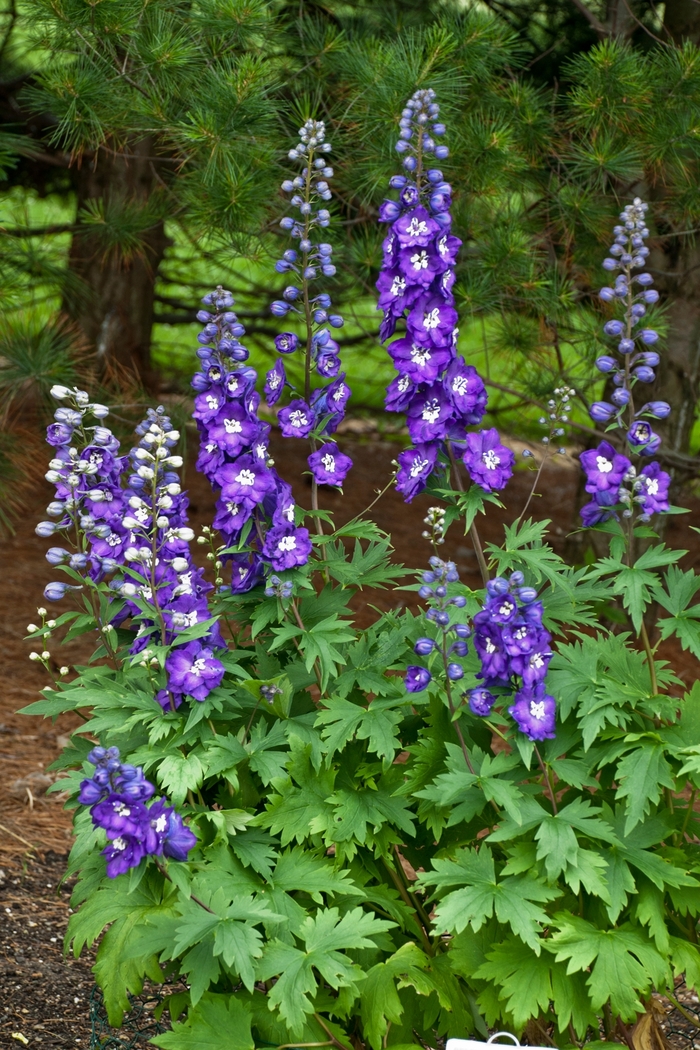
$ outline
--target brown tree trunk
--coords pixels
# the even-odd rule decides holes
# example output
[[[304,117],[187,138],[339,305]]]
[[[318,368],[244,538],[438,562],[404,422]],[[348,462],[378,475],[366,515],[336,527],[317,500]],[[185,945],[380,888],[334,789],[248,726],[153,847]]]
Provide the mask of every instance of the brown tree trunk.
[[[163,221],[158,218],[140,232],[137,249],[121,250],[116,239],[110,245],[101,228],[80,220],[83,210],[90,201],[99,201],[109,217],[126,208],[132,217],[140,207],[145,208],[157,185],[157,162],[153,158],[153,142],[149,137],[128,146],[123,152],[100,149],[76,174],[78,227],[73,236],[69,256],[69,268],[82,282],[85,294],[64,304],[65,311],[78,325],[89,347],[94,350],[100,371],[105,373],[115,366],[129,371],[147,388],[153,387],[155,378],[151,367],[150,350],[155,281],[167,242]]]

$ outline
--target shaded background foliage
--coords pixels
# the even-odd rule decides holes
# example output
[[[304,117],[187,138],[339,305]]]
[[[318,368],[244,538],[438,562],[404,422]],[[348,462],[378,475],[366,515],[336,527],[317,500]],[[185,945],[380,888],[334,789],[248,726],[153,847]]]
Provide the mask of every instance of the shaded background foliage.
[[[274,330],[267,307],[282,286],[272,267],[278,244],[276,224],[283,207],[278,190],[296,125],[311,114],[327,120],[334,146],[335,225],[344,238],[334,298],[351,318],[343,334],[356,409],[380,410],[387,366],[377,342],[373,295],[382,236],[375,219],[388,177],[397,167],[393,147],[399,110],[417,85],[436,89],[449,125],[452,154],[443,169],[456,188],[455,229],[465,242],[455,288],[463,322],[462,347],[488,375],[492,412],[502,426],[524,428],[556,382],[564,377],[580,391],[579,423],[584,441],[598,345],[600,264],[612,218],[633,193],[650,198],[654,214],[652,269],[663,298],[652,322],[666,332],[668,351],[652,394],[675,405],[664,438],[667,460],[681,482],[695,476],[694,439],[700,347],[700,259],[698,255],[700,116],[700,5],[682,0],[659,6],[647,0],[494,0],[471,2],[326,3],[212,0],[152,4],[143,0],[6,0],[0,19],[0,166],[3,206],[0,215],[0,289],[6,309],[0,386],[4,400],[17,406],[17,377],[31,388],[36,411],[49,384],[45,347],[55,346],[58,371],[76,358],[113,389],[128,386],[132,400],[164,388],[184,390],[194,345],[193,309],[213,277],[233,288],[252,347],[269,354]],[[26,327],[73,332],[72,346],[38,336],[29,348]]]

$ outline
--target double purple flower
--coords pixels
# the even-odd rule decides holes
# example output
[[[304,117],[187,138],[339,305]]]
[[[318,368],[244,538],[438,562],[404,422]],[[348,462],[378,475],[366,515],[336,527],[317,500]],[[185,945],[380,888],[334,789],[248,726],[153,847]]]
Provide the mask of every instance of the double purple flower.
[[[398,487],[407,502],[425,487],[431,473],[447,461],[446,445],[449,441],[459,449],[473,481],[489,491],[503,488],[512,472],[514,455],[502,446],[494,429],[467,438],[466,428],[481,423],[488,402],[485,387],[477,371],[456,353],[457,317],[453,296],[454,268],[461,241],[451,234],[451,187],[437,167],[424,170],[424,163],[431,154],[440,160],[448,156],[448,148],[434,140],[444,134],[433,90],[417,91],[402,112],[397,150],[402,156],[407,175],[394,175],[389,184],[398,191],[398,200],[384,200],[378,218],[391,226],[383,244],[383,265],[376,285],[379,292],[378,308],[384,312],[379,334],[383,342],[395,333],[399,320],[405,321],[405,332],[387,346],[399,376],[388,386],[385,406],[388,411],[405,412],[413,447],[399,457]]]
[[[88,761],[96,767],[92,778],[81,781],[78,802],[89,806],[93,824],[104,829],[110,842],[102,852],[106,859],[107,876],[113,878],[140,864],[144,857],[151,855],[168,857],[180,861],[187,861],[187,853],[197,844],[196,836],[184,824],[179,814],[161,798],[148,808],[145,803],[155,794],[155,786],[145,779],[142,768],[120,762],[119,751],[115,746],[108,749],[96,747],[88,755]]]

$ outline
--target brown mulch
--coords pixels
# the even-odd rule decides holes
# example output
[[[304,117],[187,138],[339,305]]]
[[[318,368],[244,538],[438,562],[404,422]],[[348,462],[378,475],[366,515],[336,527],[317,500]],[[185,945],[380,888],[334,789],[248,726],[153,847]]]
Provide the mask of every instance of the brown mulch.
[[[47,606],[50,614],[68,607],[65,601],[52,606],[42,598],[43,586],[55,575],[43,558],[49,543],[32,532],[53,494],[45,483],[29,498],[14,536],[0,540],[0,575],[3,601],[0,605],[0,793],[0,983],[0,1047],[87,1048],[91,1044],[88,1002],[93,983],[88,959],[62,961],[61,946],[69,913],[67,884],[58,889],[71,843],[71,814],[63,809],[61,796],[43,794],[41,776],[82,721],[76,714],[62,716],[54,723],[17,714],[18,709],[32,702],[48,682],[43,668],[27,659],[32,646],[24,639],[27,624],[37,621],[37,606]],[[322,493],[321,506],[333,511],[338,525],[363,511],[385,485],[401,445],[376,435],[345,437],[339,441],[356,462],[343,494],[328,489]],[[398,562],[421,569],[431,552],[421,536],[428,500],[422,496],[409,505],[392,489],[375,506],[371,516],[391,535]],[[573,513],[577,475],[576,466],[547,465],[542,474],[539,497],[531,503],[530,514],[552,519],[551,540],[560,553],[575,523]],[[502,523],[514,521],[526,501],[534,475],[520,470],[507,488],[507,511],[490,508],[488,518],[478,521],[483,542],[502,542]],[[299,503],[309,506],[309,489],[302,475],[307,451],[304,443],[275,438],[271,446],[278,470],[293,484]],[[685,565],[700,562],[700,537],[688,527],[699,520],[700,499],[685,500],[693,514],[670,519],[666,542],[689,550]],[[466,583],[478,588],[480,579],[472,545],[452,527],[443,554],[455,559]],[[191,521],[196,531],[213,519],[213,497],[205,480],[189,469]],[[407,599],[385,590],[360,593],[353,602],[363,622]],[[84,662],[94,645],[90,636],[64,647],[49,643],[54,668]],[[698,676],[698,662],[671,643],[662,649],[688,687]],[[673,1046],[688,1047],[693,1040],[672,1036]]]

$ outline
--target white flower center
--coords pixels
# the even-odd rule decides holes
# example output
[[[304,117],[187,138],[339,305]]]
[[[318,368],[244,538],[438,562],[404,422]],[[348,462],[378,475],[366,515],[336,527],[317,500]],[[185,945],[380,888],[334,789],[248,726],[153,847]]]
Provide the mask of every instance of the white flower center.
[[[296,549],[296,538],[293,536],[286,536],[281,539],[278,544],[278,549],[285,552],[291,551]]]
[[[404,393],[408,389],[411,384],[409,377],[404,375],[399,378],[398,383],[398,388],[400,393]]]
[[[659,486],[658,479],[651,478],[647,478],[646,485],[647,490],[648,494],[652,496],[656,496],[659,490]]]
[[[286,510],[283,515],[290,523],[294,523],[295,517],[295,504],[291,504]]]
[[[307,425],[308,420],[306,414],[300,410],[293,410],[290,415],[289,420],[292,427],[297,428]]]
[[[427,252],[424,250],[419,251],[409,258],[414,270],[419,271],[427,269],[429,265],[429,258]]]
[[[508,615],[512,611],[513,607],[512,603],[506,601],[499,609],[499,615]]]
[[[485,649],[487,654],[491,654],[497,651],[497,646],[492,642],[490,638],[486,639]]]
[[[596,463],[598,472],[605,474],[610,473],[613,469],[613,465],[606,457],[598,455],[596,459]]]
[[[544,701],[537,702],[532,700],[530,703],[530,716],[538,720],[543,720],[545,716],[545,706]]]
[[[206,667],[204,658],[199,658],[193,662],[190,669],[190,673],[198,677],[199,677]]]
[[[275,390],[279,386],[281,382],[281,378],[277,372],[271,372],[268,377],[268,384],[271,390]]]
[[[538,669],[544,666],[544,660],[541,655],[541,654],[537,653],[530,658],[530,667]]]
[[[193,626],[197,623],[197,611],[193,611],[189,613],[175,612],[172,617],[173,625],[177,627],[185,628]]]
[[[325,470],[330,473],[335,473],[335,459],[333,455],[326,453],[322,458],[321,462]]]
[[[234,419],[225,419],[224,422],[224,426],[227,433],[232,434],[237,434],[242,432],[242,424],[238,420]]]
[[[432,424],[440,417],[440,405],[436,398],[426,403],[422,412],[422,419]]]
[[[527,627],[522,627],[513,632],[513,635],[516,640],[521,640],[527,636]]]
[[[235,515],[239,514],[240,505],[231,501],[227,501],[226,507],[230,514]]]
[[[439,308],[437,307],[425,315],[423,322],[424,327],[429,330],[437,328],[440,323],[440,315]]]
[[[468,382],[466,378],[462,376],[458,376],[453,379],[452,386],[453,392],[460,396],[464,396],[467,392],[468,388]]]
[[[447,236],[443,234],[443,237],[439,240],[438,245],[438,250],[442,256],[447,253]]]
[[[239,386],[239,382],[236,378],[232,378],[228,380],[227,385],[228,392],[232,393],[236,392]]]
[[[343,384],[341,384],[338,389],[333,395],[333,400],[337,402],[342,399],[345,393],[345,388]]]
[[[392,296],[397,296],[403,293],[406,287],[406,282],[404,278],[399,276],[394,278],[390,291]]]
[[[256,480],[256,475],[251,471],[245,468],[240,471],[235,480],[241,485],[249,487],[254,485]]]
[[[410,477],[414,478],[421,474],[428,466],[429,462],[423,459],[417,458],[413,463],[410,469]]]
[[[413,237],[424,234],[428,232],[428,227],[424,220],[419,220],[415,217],[413,217],[407,228],[407,232],[408,236]]]
[[[206,395],[206,402],[208,406],[211,410],[216,410],[219,406],[219,402],[217,398],[212,395]]]
[[[410,355],[412,362],[421,366],[423,366],[429,362],[432,356],[429,350],[416,344],[413,344]]]
[[[500,459],[493,450],[489,450],[482,454],[482,460],[487,469],[492,470],[497,468],[500,463]]]
[[[167,825],[167,820],[166,816],[162,813],[156,820],[151,822],[152,825],[157,833],[162,833],[165,829]]]
[[[127,806],[120,802],[114,804],[114,810],[116,814],[120,816],[127,817],[131,815],[131,809]]]
[[[126,849],[127,847],[126,841],[123,838],[119,837],[113,840],[112,845],[115,850],[122,851]]]

